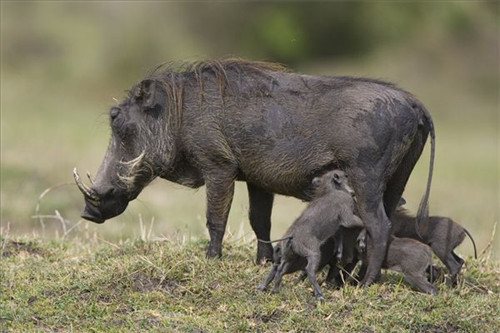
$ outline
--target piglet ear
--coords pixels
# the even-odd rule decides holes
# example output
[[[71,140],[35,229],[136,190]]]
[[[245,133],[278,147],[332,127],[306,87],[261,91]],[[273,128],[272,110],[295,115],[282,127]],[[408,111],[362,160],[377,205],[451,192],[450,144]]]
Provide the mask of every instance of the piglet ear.
[[[338,173],[336,172],[334,172],[333,175],[333,180],[336,184],[340,184],[340,177]]]
[[[155,80],[147,79],[143,80],[140,84],[140,95],[143,101],[143,103],[142,103],[144,107],[150,107],[154,106],[156,88],[156,84],[157,84]]]
[[[321,182],[321,178],[320,177],[317,177],[313,178],[312,182],[311,182],[314,187],[318,187],[319,186]]]

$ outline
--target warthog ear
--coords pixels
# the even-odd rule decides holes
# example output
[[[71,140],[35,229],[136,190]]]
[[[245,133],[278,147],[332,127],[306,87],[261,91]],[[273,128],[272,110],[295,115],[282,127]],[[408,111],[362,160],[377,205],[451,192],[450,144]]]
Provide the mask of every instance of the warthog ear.
[[[156,80],[147,79],[143,80],[140,84],[140,96],[143,100],[143,103],[142,103],[144,107],[150,107],[154,106],[155,97],[156,85]]]

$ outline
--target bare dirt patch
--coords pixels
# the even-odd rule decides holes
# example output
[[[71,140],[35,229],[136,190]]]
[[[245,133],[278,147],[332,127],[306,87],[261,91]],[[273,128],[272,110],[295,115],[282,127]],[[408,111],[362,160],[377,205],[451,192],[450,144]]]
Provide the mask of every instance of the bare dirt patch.
[[[22,254],[43,256],[43,251],[35,244],[31,242],[13,241],[7,241],[2,251],[2,257],[7,258],[12,256],[16,256]]]

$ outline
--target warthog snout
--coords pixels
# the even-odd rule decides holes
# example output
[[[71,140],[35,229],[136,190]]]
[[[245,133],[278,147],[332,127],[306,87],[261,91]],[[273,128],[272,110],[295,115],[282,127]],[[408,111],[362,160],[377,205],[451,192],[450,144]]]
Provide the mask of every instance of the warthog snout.
[[[87,220],[97,223],[102,223],[106,220],[122,213],[126,208],[129,201],[126,193],[110,186],[100,187],[95,184],[91,187],[89,187],[82,182],[76,169],[76,167],[73,171],[75,182],[79,189],[83,193],[85,200],[85,207],[81,217]],[[93,182],[90,176],[88,175],[92,184]]]
[[[103,219],[101,214],[98,208],[91,204],[86,200],[86,205],[83,212],[82,211],[81,217],[87,220],[97,223],[102,223],[106,220],[104,219]]]

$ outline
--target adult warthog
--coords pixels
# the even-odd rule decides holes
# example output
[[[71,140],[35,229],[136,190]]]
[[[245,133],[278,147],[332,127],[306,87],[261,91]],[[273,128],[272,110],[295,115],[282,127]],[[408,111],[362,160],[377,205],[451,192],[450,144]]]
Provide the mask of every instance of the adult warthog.
[[[136,198],[144,187],[157,176],[193,188],[207,185],[207,222],[210,238],[207,257],[221,257],[223,237],[232,200],[235,180],[246,181],[250,200],[250,223],[258,239],[269,240],[271,223],[270,219],[274,193],[310,200],[313,193],[311,179],[333,169],[341,169],[347,173],[357,198],[357,209],[371,237],[368,268],[363,284],[371,284],[379,274],[391,228],[389,217],[397,205],[411,172],[421,153],[430,132],[432,146],[428,185],[419,210],[420,218],[427,215],[427,205],[431,181],[434,150],[434,133],[432,121],[424,106],[412,95],[388,83],[370,79],[347,77],[320,77],[290,73],[277,64],[226,59],[171,66],[154,72],[134,87],[123,101],[110,109],[111,139],[107,152],[91,187],[86,186],[75,171],[75,179],[85,198],[86,206],[81,217],[99,223],[123,213],[129,201]],[[273,257],[271,244],[258,243],[257,261]]]

